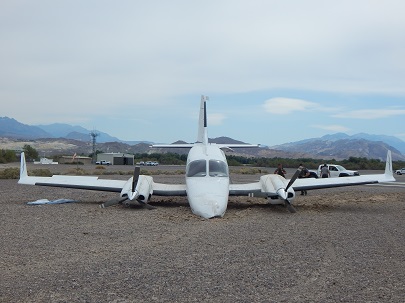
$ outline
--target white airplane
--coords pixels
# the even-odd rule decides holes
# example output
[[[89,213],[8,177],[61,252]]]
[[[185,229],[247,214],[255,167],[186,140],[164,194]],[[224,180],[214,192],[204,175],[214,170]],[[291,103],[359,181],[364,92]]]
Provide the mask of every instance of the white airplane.
[[[217,144],[208,142],[206,104],[207,97],[202,96],[200,105],[199,124],[197,142],[190,144],[152,145],[152,147],[190,148],[187,159],[185,179],[185,184],[164,184],[154,182],[152,176],[140,175],[140,167],[135,167],[134,176],[126,180],[109,180],[91,176],[77,176],[55,175],[51,177],[40,177],[28,176],[24,152],[22,152],[19,184],[83,189],[114,192],[120,193],[120,198],[106,202],[100,206],[105,207],[121,203],[128,205],[137,204],[152,208],[148,203],[152,195],[159,196],[187,196],[190,207],[193,213],[205,218],[223,217],[226,211],[229,196],[256,196],[269,198],[269,204],[284,204],[290,212],[296,212],[292,204],[295,197],[295,191],[369,184],[394,181],[392,166],[391,151],[387,152],[386,166],[384,174],[365,175],[350,177],[315,179],[311,178],[297,179],[301,169],[297,170],[291,179],[286,179],[276,174],[269,174],[261,176],[259,181],[251,183],[235,184],[230,183],[228,166],[223,149],[258,147],[258,145],[242,144]]]

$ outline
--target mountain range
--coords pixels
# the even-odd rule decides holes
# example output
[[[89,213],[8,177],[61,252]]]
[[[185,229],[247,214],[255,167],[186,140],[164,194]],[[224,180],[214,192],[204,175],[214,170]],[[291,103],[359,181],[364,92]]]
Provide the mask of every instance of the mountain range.
[[[56,123],[45,125],[29,125],[21,123],[12,118],[6,117],[0,117],[0,137],[23,139],[57,138],[71,139],[81,141],[89,141],[91,137],[89,133],[93,132],[97,134],[97,142],[103,143],[106,142],[124,142],[130,144],[136,144],[144,141],[123,141],[106,133],[93,130],[88,130],[80,126],[73,126],[68,124]]]
[[[361,157],[385,160],[387,148],[391,150],[394,160],[405,160],[405,142],[393,136],[379,135],[360,133],[351,136],[343,133],[336,133],[317,138],[313,138],[274,146],[249,149],[238,149],[236,154],[246,156],[269,157],[307,158],[330,159],[346,159],[350,157]],[[0,148],[5,149],[16,146],[13,141],[31,140],[30,144],[41,153],[64,153],[69,154],[75,152],[85,154],[92,150],[90,133],[95,131],[88,130],[80,126],[74,126],[67,124],[56,123],[47,125],[29,125],[21,123],[12,118],[0,117],[0,143]],[[107,152],[120,152],[139,153],[152,152],[148,146],[153,142],[139,141],[124,141],[103,132],[97,132],[97,149]],[[226,137],[211,138],[209,142],[226,144],[243,142]],[[154,152],[166,152],[187,153],[186,149],[159,149]]]
[[[342,133],[337,133],[332,135],[326,135],[322,137],[303,140],[270,147],[271,149],[280,150],[293,153],[303,151],[311,155],[315,158],[329,159],[333,158],[338,160],[342,159],[346,159],[350,157],[363,157],[373,159],[385,160],[387,151],[387,149],[391,150],[394,160],[404,160],[405,142],[395,137],[382,135],[382,136],[360,133],[352,136]]]

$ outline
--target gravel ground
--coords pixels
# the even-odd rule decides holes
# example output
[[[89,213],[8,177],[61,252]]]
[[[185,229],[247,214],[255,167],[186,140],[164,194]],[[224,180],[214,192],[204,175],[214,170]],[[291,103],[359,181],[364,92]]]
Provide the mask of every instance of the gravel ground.
[[[405,187],[364,186],[336,189],[309,191],[308,196],[298,196],[296,201],[297,214],[289,214],[284,207],[267,205],[263,199],[243,197],[231,198],[225,218],[205,220],[192,214],[185,198],[153,198],[151,204],[158,207],[154,210],[116,206],[105,209],[97,207],[103,202],[117,195],[110,193],[19,185],[16,180],[0,180],[1,231],[0,254],[0,302],[405,302]],[[52,199],[65,198],[78,199],[81,203],[55,205],[29,206],[26,202],[42,198]],[[232,175],[233,182],[259,179],[258,176]],[[161,182],[180,179],[184,177],[158,175],[156,179]],[[396,180],[404,182],[405,176],[399,176]]]

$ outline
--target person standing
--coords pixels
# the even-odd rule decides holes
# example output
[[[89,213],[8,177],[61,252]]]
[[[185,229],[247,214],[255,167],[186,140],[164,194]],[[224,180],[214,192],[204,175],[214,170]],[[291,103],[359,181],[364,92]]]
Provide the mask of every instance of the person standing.
[[[277,168],[274,172],[274,174],[277,174],[285,178],[286,171],[284,169],[281,163],[279,163]]]
[[[330,172],[328,168],[327,164],[324,164],[321,169],[321,176],[322,178],[326,178],[330,177]]]
[[[298,178],[308,178],[310,176],[310,172],[309,171],[306,167],[301,164],[300,163],[299,167],[301,170],[300,175],[299,173]],[[307,190],[302,190],[301,193],[301,195],[307,195]]]

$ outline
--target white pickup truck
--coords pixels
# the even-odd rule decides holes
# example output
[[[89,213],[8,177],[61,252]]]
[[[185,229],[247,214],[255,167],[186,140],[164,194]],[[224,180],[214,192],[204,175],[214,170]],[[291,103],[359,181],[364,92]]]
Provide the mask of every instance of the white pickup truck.
[[[327,165],[330,172],[330,177],[341,177],[354,176],[358,176],[360,175],[358,171],[354,171],[345,169],[343,166],[334,164],[325,164]],[[320,164],[317,171],[318,176],[321,177],[321,169],[324,164]]]
[[[401,168],[401,169],[395,171],[396,174],[399,175],[405,174],[405,168]]]
[[[97,161],[96,164],[99,165],[109,165],[112,163],[110,161],[100,160],[102,161]]]

